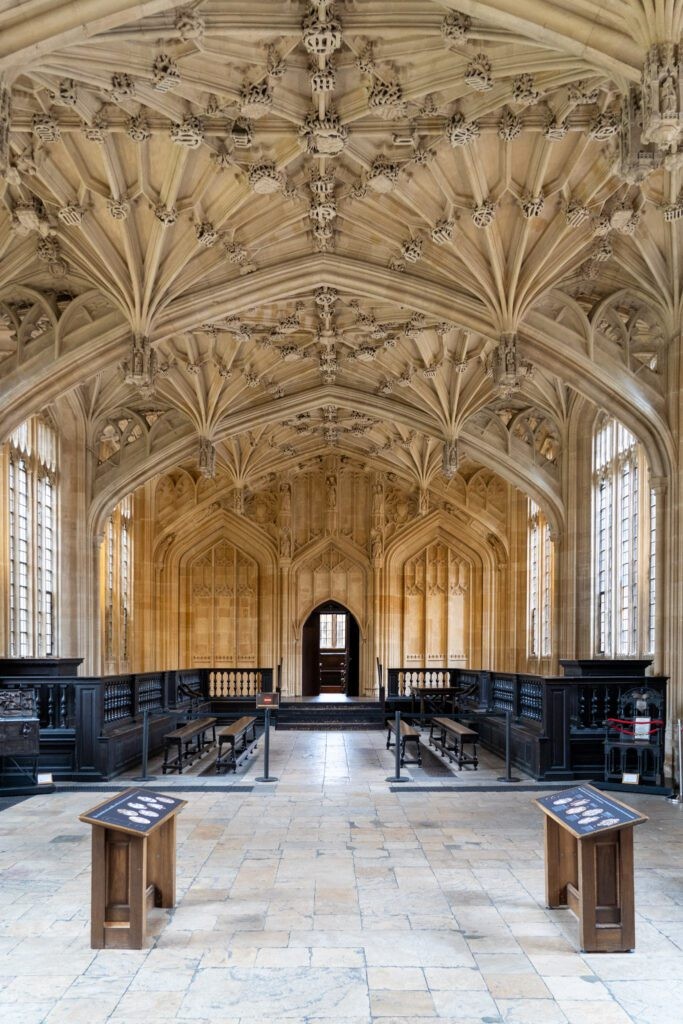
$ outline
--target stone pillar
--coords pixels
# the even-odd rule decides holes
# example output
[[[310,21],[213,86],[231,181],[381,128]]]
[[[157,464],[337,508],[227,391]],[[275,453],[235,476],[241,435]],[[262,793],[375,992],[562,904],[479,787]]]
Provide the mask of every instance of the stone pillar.
[[[282,665],[282,684],[283,692],[291,695],[299,691],[297,684],[296,652],[290,619],[290,588],[291,560],[293,545],[291,522],[291,485],[287,480],[280,485],[279,507],[278,511],[279,543],[278,577],[280,617],[279,626],[279,659]],[[274,665],[274,672],[278,666]]]
[[[88,598],[88,606],[90,611],[88,652],[84,669],[86,674],[100,675],[103,671],[102,645],[101,586],[101,556],[104,532],[95,534],[92,538],[90,548],[89,569],[87,577],[89,593]]]

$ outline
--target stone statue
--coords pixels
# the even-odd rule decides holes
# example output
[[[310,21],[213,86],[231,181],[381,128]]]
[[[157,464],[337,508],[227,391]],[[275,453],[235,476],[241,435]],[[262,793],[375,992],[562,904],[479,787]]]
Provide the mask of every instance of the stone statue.
[[[289,515],[291,511],[291,485],[287,482],[283,482],[280,488],[280,511],[281,515]]]
[[[372,535],[371,542],[371,552],[373,561],[376,562],[381,561],[383,553],[383,544],[381,530],[375,530]]]
[[[336,509],[337,503],[337,484],[336,477],[331,474],[326,477],[327,493],[327,506],[328,510],[333,511]]]
[[[381,482],[377,481],[373,487],[372,513],[376,516],[381,516],[383,511],[383,488]]]
[[[668,74],[664,79],[661,85],[660,92],[660,106],[662,114],[671,116],[677,114],[677,105],[676,87],[673,75]]]

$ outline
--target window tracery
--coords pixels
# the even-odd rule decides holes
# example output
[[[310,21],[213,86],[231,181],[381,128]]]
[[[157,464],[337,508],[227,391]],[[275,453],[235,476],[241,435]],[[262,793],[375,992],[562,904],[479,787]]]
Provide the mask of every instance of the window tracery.
[[[656,540],[656,496],[648,481],[648,469],[644,451],[634,435],[617,421],[604,416],[598,421],[593,440],[593,588],[594,652],[597,656],[626,657],[653,650],[655,634]]]
[[[56,598],[58,443],[56,431],[46,418],[35,417],[26,421],[11,435],[7,445],[8,465],[7,494],[8,498],[9,628],[9,652],[11,657],[35,657],[57,654],[56,631]]]
[[[527,653],[530,658],[549,658],[552,654],[552,606],[554,547],[549,524],[545,516],[535,503],[528,499],[527,558],[528,573],[527,580]]]

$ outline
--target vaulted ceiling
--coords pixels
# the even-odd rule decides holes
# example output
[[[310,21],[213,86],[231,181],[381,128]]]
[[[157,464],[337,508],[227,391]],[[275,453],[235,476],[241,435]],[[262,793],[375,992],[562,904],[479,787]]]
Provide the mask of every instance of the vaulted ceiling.
[[[0,218],[0,436],[46,402],[71,391],[83,408],[97,461],[93,484],[108,501],[157,472],[201,455],[201,470],[210,474],[215,455],[240,485],[281,465],[340,451],[426,486],[466,454],[544,500],[559,502],[560,464],[572,404],[578,393],[616,413],[644,439],[659,472],[672,451],[666,400],[669,346],[678,335],[681,297],[679,136],[683,136],[683,81],[679,81],[678,49],[683,3],[670,0],[511,0],[294,2],[213,0],[182,5],[170,1],[0,2],[0,168],[4,182]]]

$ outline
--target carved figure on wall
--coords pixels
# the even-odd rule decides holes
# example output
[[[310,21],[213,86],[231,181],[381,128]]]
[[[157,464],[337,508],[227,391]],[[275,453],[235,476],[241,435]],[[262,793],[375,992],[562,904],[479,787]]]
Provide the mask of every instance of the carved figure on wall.
[[[291,558],[292,548],[291,530],[287,527],[282,527],[280,534],[280,556],[283,558]]]
[[[371,542],[371,553],[373,562],[377,563],[381,562],[383,555],[383,544],[382,533],[380,529],[376,529],[372,531]]]
[[[381,517],[384,510],[384,495],[382,483],[379,480],[374,483],[373,490],[372,508],[373,516]]]
[[[334,474],[329,474],[326,479],[327,493],[327,507],[330,512],[336,510],[337,504],[337,482]]]
[[[280,513],[282,516],[291,514],[291,485],[287,482],[283,482],[280,487]]]
[[[665,77],[661,87],[661,110],[663,114],[675,115],[677,112],[676,86],[672,75],[670,74]]]
[[[427,488],[420,488],[418,503],[418,512],[419,516],[426,516],[429,512],[429,493]]]

